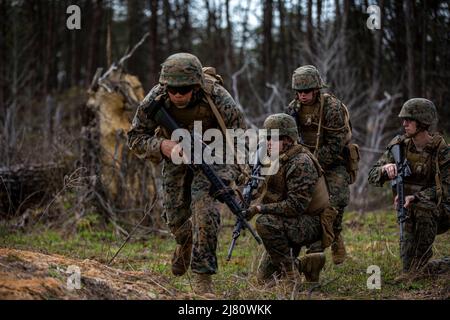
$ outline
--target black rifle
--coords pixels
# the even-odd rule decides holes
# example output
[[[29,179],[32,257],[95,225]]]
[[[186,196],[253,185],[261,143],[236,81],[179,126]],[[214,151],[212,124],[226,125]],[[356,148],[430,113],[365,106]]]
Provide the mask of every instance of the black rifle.
[[[210,182],[215,193],[220,201],[224,202],[245,228],[247,228],[258,243],[261,244],[262,240],[247,221],[245,215],[245,211],[236,198],[234,193],[217,174],[211,166],[203,162],[200,164],[187,164],[192,171],[199,167]],[[163,104],[163,99],[158,100],[152,100],[148,102],[144,102],[141,107],[146,114],[147,118],[151,119],[171,132],[181,128],[167,111]],[[210,147],[202,141],[202,150]],[[198,138],[191,134],[191,142]]]
[[[404,185],[404,178],[410,176],[411,172],[407,159],[403,156],[401,148],[399,144],[395,144],[390,148],[390,152],[394,159],[397,171],[397,175],[394,180],[391,181],[392,188],[394,189],[398,199],[397,206],[397,217],[400,228],[400,247],[401,251],[404,240],[403,233],[404,228],[404,224],[407,218],[407,211],[404,206],[405,202]]]
[[[246,184],[243,190],[243,199],[242,208],[248,209],[251,203],[253,190],[257,189],[260,180],[265,180],[261,176],[261,160],[260,151],[265,149],[261,144],[257,150],[255,154],[255,162],[252,167],[250,179]],[[246,226],[242,220],[243,219],[238,218],[233,229],[232,240],[228,250],[227,261],[231,260],[232,253],[239,235],[240,237],[241,230],[245,229]]]

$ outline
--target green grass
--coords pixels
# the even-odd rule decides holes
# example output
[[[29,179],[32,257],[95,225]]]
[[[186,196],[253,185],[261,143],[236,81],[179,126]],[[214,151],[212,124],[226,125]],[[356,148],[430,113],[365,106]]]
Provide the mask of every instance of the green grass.
[[[330,251],[326,250],[327,260],[326,265],[321,275],[321,287],[315,289],[309,296],[306,289],[298,298],[323,299],[420,299],[439,298],[439,292],[446,288],[448,279],[422,279],[403,285],[394,284],[393,280],[400,273],[401,265],[399,257],[398,232],[395,214],[391,212],[373,212],[362,215],[351,212],[345,214],[343,233],[349,257],[343,265],[337,266],[332,263]],[[58,232],[36,227],[33,232],[12,232],[9,228],[0,225],[0,246],[5,247],[58,254],[79,259],[94,259],[105,264],[111,258],[125,239],[116,236],[111,226],[104,230],[95,230],[95,220],[81,226],[77,234],[70,236],[64,236]],[[265,289],[257,284],[255,275],[260,258],[264,250],[262,246],[258,246],[249,233],[241,235],[235,248],[231,261],[225,261],[231,237],[233,220],[226,220],[220,234],[217,254],[219,263],[219,272],[214,277],[216,292],[221,299],[288,299],[289,295],[279,288]],[[175,246],[173,238],[154,235],[144,240],[131,240],[114,260],[113,266],[124,270],[143,271],[149,270],[166,276],[173,287],[183,292],[190,292],[192,275],[190,271],[184,277],[172,277],[170,270],[170,259]],[[380,290],[369,290],[366,285],[368,277],[367,268],[372,265],[380,266],[382,282]],[[434,246],[435,257],[441,257],[450,254],[450,236],[448,232],[437,237]]]

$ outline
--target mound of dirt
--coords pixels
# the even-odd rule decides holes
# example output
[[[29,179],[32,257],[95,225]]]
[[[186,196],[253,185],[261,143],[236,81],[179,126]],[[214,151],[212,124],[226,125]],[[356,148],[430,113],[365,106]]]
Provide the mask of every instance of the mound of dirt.
[[[138,272],[124,271],[112,268],[92,260],[77,260],[58,255],[51,255],[28,251],[0,248],[0,300],[9,299],[184,299],[188,298],[169,285],[167,280],[159,275],[148,272]]]

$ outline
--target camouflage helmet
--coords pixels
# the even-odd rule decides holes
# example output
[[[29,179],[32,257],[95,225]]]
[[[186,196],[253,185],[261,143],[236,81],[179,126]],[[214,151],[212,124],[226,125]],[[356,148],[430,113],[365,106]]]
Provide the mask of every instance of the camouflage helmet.
[[[409,118],[427,126],[431,125],[435,121],[437,117],[437,112],[434,104],[430,100],[422,98],[414,98],[409,100],[404,103],[398,117],[403,118]]]
[[[294,71],[292,78],[292,89],[295,90],[318,89],[326,87],[316,67],[312,65],[306,65],[298,68]]]
[[[204,77],[201,63],[197,57],[188,53],[177,53],[168,57],[163,63],[159,80],[160,84],[176,87],[195,85],[199,85],[203,87],[204,83]]]
[[[264,123],[264,129],[270,130],[271,129],[279,129],[279,136],[286,136],[290,137],[294,141],[298,141],[298,134],[297,125],[295,119],[291,116],[287,114],[283,113],[274,114],[267,117]]]

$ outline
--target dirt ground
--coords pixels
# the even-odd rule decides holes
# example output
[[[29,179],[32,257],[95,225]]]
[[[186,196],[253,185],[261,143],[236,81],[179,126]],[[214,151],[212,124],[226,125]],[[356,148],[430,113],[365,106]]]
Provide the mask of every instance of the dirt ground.
[[[36,252],[8,249],[0,249],[0,300],[11,299],[163,299],[184,299],[189,298],[168,285],[166,280],[162,276],[146,272],[138,272],[124,271],[112,268],[95,261],[86,259],[82,261],[68,258],[58,255],[50,255]],[[76,288],[74,265],[80,269],[80,289]]]

